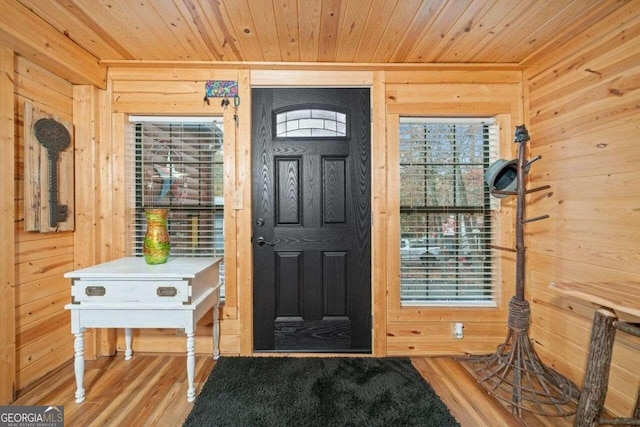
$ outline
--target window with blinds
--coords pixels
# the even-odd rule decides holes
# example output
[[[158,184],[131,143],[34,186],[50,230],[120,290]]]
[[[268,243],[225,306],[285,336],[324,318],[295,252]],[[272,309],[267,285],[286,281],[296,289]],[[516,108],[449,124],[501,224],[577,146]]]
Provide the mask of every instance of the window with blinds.
[[[496,202],[491,200],[489,190],[483,181],[484,173],[493,160],[497,159],[498,128],[493,119],[436,119],[408,117],[400,120],[399,136],[400,168],[400,258],[401,302],[402,306],[431,305],[458,306],[495,306],[494,266],[491,250],[486,246],[492,242]]]
[[[167,226],[170,235],[171,249],[170,256],[191,257],[224,256],[223,145],[223,126],[221,118],[151,117],[133,117],[129,119],[132,123],[130,139],[133,143],[130,162],[134,190],[132,195],[133,221],[132,251],[135,256],[142,256],[142,246],[146,228],[145,208],[169,208],[169,214]],[[224,264],[220,264],[221,280],[224,284]]]

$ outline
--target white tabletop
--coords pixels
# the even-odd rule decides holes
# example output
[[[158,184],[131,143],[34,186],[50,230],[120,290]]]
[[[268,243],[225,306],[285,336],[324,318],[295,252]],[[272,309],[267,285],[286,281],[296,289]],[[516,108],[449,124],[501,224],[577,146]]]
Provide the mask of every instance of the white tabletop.
[[[64,274],[64,277],[76,279],[99,278],[106,278],[115,279],[119,278],[148,280],[169,278],[193,278],[199,273],[214,265],[223,259],[216,257],[192,257],[188,258],[174,257],[169,257],[168,261],[164,264],[152,265],[147,264],[143,257],[125,257],[86,268],[73,271]]]

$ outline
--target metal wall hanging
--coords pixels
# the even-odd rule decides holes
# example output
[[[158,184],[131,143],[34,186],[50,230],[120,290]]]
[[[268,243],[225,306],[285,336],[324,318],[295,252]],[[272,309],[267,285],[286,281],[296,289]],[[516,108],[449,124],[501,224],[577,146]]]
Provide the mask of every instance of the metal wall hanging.
[[[43,118],[34,123],[34,133],[38,141],[47,151],[48,164],[49,224],[50,228],[57,228],[58,222],[65,222],[68,215],[68,206],[58,203],[58,163],[60,159],[60,154],[69,147],[71,140],[70,134],[66,127],[56,120],[48,118]]]
[[[73,151],[72,124],[58,119],[37,109],[27,102],[24,109],[25,180],[24,231],[52,232],[59,231],[70,231],[74,229],[73,188],[74,173],[73,168]]]
[[[209,98],[223,98],[221,105],[224,108],[230,104],[229,98],[233,98],[238,97],[238,82],[230,80],[210,80],[205,82],[205,91],[204,100],[209,105]]]
[[[223,98],[221,101],[221,106],[223,110],[230,106],[231,102],[228,98],[233,98],[234,120],[237,128],[239,125],[239,121],[238,108],[240,104],[240,100],[238,92],[238,82],[230,80],[211,80],[205,82],[205,93],[204,100],[209,106],[210,102],[209,98],[215,97],[216,98]]]
[[[552,369],[544,365],[533,348],[528,333],[530,322],[530,304],[525,298],[525,261],[524,224],[548,218],[548,215],[525,219],[525,195],[551,188],[547,185],[527,190],[525,186],[525,177],[532,163],[542,158],[538,156],[530,160],[525,160],[526,144],[530,139],[526,126],[522,125],[516,127],[514,142],[518,144],[518,158],[510,161],[499,160],[490,166],[485,175],[485,179],[495,197],[517,196],[515,232],[516,236],[516,249],[493,246],[491,247],[516,253],[516,273],[515,294],[510,301],[507,324],[508,330],[505,341],[497,347],[496,352],[490,355],[472,356],[465,359],[472,369],[477,379],[486,390],[499,400],[512,405],[513,411],[519,418],[523,410],[547,416],[569,416],[576,412],[579,392],[575,384]]]

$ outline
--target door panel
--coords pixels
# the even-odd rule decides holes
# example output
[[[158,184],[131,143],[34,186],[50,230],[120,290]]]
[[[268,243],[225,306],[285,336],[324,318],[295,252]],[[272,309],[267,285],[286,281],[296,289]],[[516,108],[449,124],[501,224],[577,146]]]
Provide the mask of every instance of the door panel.
[[[332,224],[346,224],[346,171],[347,167],[346,163],[347,159],[343,158],[336,159],[332,158],[323,158],[322,179],[323,177],[323,204],[322,208],[323,216],[323,224],[326,226]]]
[[[371,352],[370,157],[370,101],[368,89],[253,89],[253,187],[254,351]]]
[[[301,225],[302,223],[300,214],[302,209],[301,204],[299,187],[300,181],[300,167],[301,159],[295,157],[291,158],[276,158],[276,177],[275,182],[277,186],[276,211],[276,226],[295,225]]]

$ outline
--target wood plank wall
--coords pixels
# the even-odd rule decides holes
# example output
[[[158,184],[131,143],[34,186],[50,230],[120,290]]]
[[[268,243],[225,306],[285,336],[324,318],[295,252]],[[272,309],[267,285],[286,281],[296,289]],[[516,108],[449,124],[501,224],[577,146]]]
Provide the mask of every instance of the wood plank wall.
[[[397,117],[402,114],[449,115],[453,114],[498,115],[504,128],[504,140],[510,141],[512,124],[521,120],[521,73],[517,71],[447,72],[418,72],[343,70],[284,71],[186,68],[110,68],[106,91],[90,86],[75,86],[18,57],[16,68],[18,104],[25,99],[74,123],[76,142],[76,232],[40,235],[17,230],[16,328],[17,332],[17,388],[22,388],[71,358],[73,353],[67,313],[61,307],[69,298],[69,282],[61,277],[64,272],[128,254],[128,187],[125,161],[127,154],[126,128],[129,114],[210,115],[223,116],[226,128],[225,137],[225,195],[232,198],[238,191],[243,200],[242,210],[226,209],[227,257],[227,303],[222,312],[221,349],[224,354],[252,354],[251,294],[253,278],[247,264],[251,258],[250,159],[250,84],[273,86],[277,82],[302,86],[308,82],[372,87],[373,121],[373,166],[380,172],[373,175],[374,201],[373,283],[374,307],[374,354],[378,356],[443,354],[492,351],[504,336],[504,303],[489,315],[490,322],[480,324],[488,313],[401,310],[397,301],[386,300],[387,295],[398,295],[397,273],[390,273],[394,261],[387,244],[398,232],[397,216],[390,208],[387,188],[395,183],[384,172],[391,160],[389,148],[397,144],[394,138],[383,136],[397,130]],[[209,106],[203,100],[204,81],[213,79],[240,80],[241,86],[240,127],[235,126],[232,109],[222,110],[214,99]],[[133,346],[135,352],[184,352],[184,338],[178,330],[135,330]],[[86,332],[85,355],[92,358],[124,350],[122,331],[90,330]],[[195,349],[200,353],[211,353],[211,316],[204,316],[200,326]],[[466,321],[467,339],[452,342],[450,328],[451,321]],[[18,105],[16,140],[21,141],[20,109]],[[511,219],[509,205],[500,214],[507,220]],[[17,164],[17,179],[22,180],[20,158]],[[18,196],[16,210],[21,213],[22,203]],[[461,103],[458,98],[464,94],[469,100]],[[433,103],[421,102],[427,96]],[[511,239],[508,231],[503,238]]]
[[[31,60],[55,75],[75,84],[90,84],[101,88],[105,88],[106,67],[97,58],[77,44],[69,37],[37,16],[36,14],[16,1],[3,1],[2,6],[2,14],[0,14],[0,39],[2,43],[22,56]]]
[[[505,303],[513,292],[511,258],[503,254],[500,307],[489,314],[459,310],[400,309],[398,297],[398,254],[383,248],[393,246],[398,237],[397,201],[388,189],[398,187],[395,173],[398,118],[403,115],[497,115],[502,126],[503,158],[515,154],[512,142],[513,127],[529,118],[532,154],[544,155],[529,175],[533,184],[551,183],[553,191],[531,199],[530,215],[549,213],[552,219],[528,225],[529,253],[528,292],[534,306],[532,334],[542,357],[577,382],[581,381],[593,308],[560,298],[546,289],[550,280],[634,279],[639,269],[634,265],[640,233],[627,226],[638,216],[635,205],[638,149],[634,116],[638,99],[636,67],[640,38],[632,31],[640,19],[630,15],[630,6],[598,25],[594,33],[576,38],[573,44],[531,65],[525,72],[527,86],[522,88],[520,71],[449,70],[356,72],[351,76],[344,69],[334,78],[372,86],[374,104],[384,104],[385,113],[373,117],[375,130],[386,131],[386,140],[374,136],[374,169],[388,169],[374,205],[377,243],[375,297],[376,355],[420,355],[492,351],[504,336]],[[70,358],[73,353],[67,315],[61,305],[68,301],[68,283],[61,274],[77,267],[126,254],[127,220],[124,131],[128,114],[176,114],[223,115],[228,128],[234,128],[230,111],[222,111],[214,101],[208,106],[201,99],[205,79],[236,79],[242,81],[241,125],[225,143],[228,160],[226,195],[241,191],[245,209],[228,212],[227,235],[236,236],[236,258],[251,255],[247,244],[250,227],[249,83],[271,84],[282,76],[264,70],[136,68],[111,68],[106,92],[92,87],[76,87],[18,56],[15,64],[16,126],[16,217],[22,216],[22,102],[26,100],[74,122],[85,143],[77,138],[76,156],[85,159],[76,190],[84,218],[78,218],[78,232],[51,234],[26,233],[16,224],[16,385],[20,389]],[[222,351],[227,354],[251,354],[250,324],[251,274],[237,264],[227,279],[228,304],[223,311]],[[622,337],[616,346],[608,406],[615,414],[629,411],[640,378],[628,363],[637,360],[638,340]],[[139,331],[134,338],[134,351],[183,351],[184,339],[176,330]],[[98,333],[90,341],[93,355],[110,354],[123,348],[123,336]],[[503,247],[512,244],[512,205],[505,201],[501,213]],[[210,352],[209,322],[204,320],[196,351]],[[466,322],[465,340],[453,341],[450,331],[451,322]],[[287,70],[289,84],[304,73]],[[334,82],[329,73],[317,75]],[[522,97],[529,102],[523,112]]]
[[[384,134],[393,135],[385,110],[397,119],[399,114],[499,116],[503,129],[503,141],[512,140],[512,124],[522,120],[521,71],[409,72],[394,71],[302,70],[253,70],[249,73],[243,70],[222,69],[110,68],[108,82],[114,123],[126,120],[126,114],[228,115],[214,99],[209,106],[202,101],[204,81],[208,79],[242,79],[242,72],[247,73],[240,113],[244,114],[238,128],[227,122],[226,130],[235,129],[225,142],[225,195],[240,191],[245,200],[243,209],[235,210],[227,209],[227,303],[223,311],[221,346],[224,354],[251,354],[251,296],[252,278],[249,268],[240,268],[250,257],[249,233],[251,228],[250,198],[249,123],[249,86],[259,86],[325,84],[331,86],[368,86],[373,88],[372,98],[374,127],[377,131],[373,139],[374,167],[384,173],[389,159],[386,147],[397,146],[397,136],[384,139]],[[387,206],[386,194],[396,194],[387,190],[389,177],[380,172],[373,175],[374,197],[373,286],[375,355],[418,355],[492,351],[505,335],[505,303],[512,292],[508,287],[511,281],[507,279],[502,299],[497,309],[475,312],[468,310],[430,310],[400,309],[398,301],[391,303],[386,300],[386,294],[399,296],[397,274],[388,270],[387,239],[398,230],[399,224]],[[133,351],[183,351],[184,343],[181,335],[171,330],[135,331]],[[199,330],[202,337],[196,343],[198,351],[208,352],[212,343],[207,339],[210,323],[206,315]],[[451,339],[451,323],[455,321],[465,321],[467,338],[461,341]],[[500,215],[504,220],[511,221],[511,207],[507,201]],[[512,233],[506,226],[503,244],[509,245]],[[125,340],[118,332],[116,348],[122,351]],[[504,262],[505,277],[512,277],[510,263]],[[245,261],[234,269],[233,264],[238,258]],[[504,150],[511,150],[513,144],[505,143]],[[122,169],[125,161],[121,157],[118,169]],[[125,254],[130,248],[118,249]],[[427,97],[431,103],[421,102]]]
[[[14,81],[15,99],[15,171],[16,185],[15,210],[15,307],[16,367],[16,388],[21,389],[68,361],[73,352],[72,337],[70,333],[70,318],[63,308],[64,304],[69,302],[69,282],[61,276],[73,268],[74,244],[74,232],[41,233],[24,231],[23,223],[24,213],[24,146],[23,115],[25,100],[44,112],[55,115],[62,120],[72,122],[73,88],[72,84],[22,57],[16,56]]]
[[[238,281],[247,274],[247,256],[242,256],[244,268],[238,268],[238,254],[243,248],[236,236],[240,233],[237,226],[238,219],[248,209],[250,218],[250,191],[243,189],[239,183],[247,176],[248,158],[242,145],[248,138],[239,137],[243,129],[250,128],[249,114],[250,106],[247,72],[236,70],[138,68],[134,69],[110,69],[106,97],[109,103],[107,110],[111,112],[113,141],[118,140],[117,151],[111,156],[112,178],[122,183],[122,190],[114,196],[114,212],[118,217],[111,220],[124,234],[113,243],[112,249],[125,256],[131,253],[127,237],[129,233],[128,205],[130,186],[125,165],[129,143],[125,136],[129,115],[222,116],[224,121],[224,192],[226,200],[233,200],[236,191],[240,191],[244,198],[243,209],[235,210],[227,202],[225,212],[225,228],[226,244],[225,269],[226,303],[222,311],[221,322],[221,352],[228,355],[239,354],[241,330],[238,313]],[[132,347],[134,352],[184,352],[185,344],[184,334],[174,329],[154,329],[150,330],[134,330]],[[211,99],[209,104],[203,101],[206,80],[241,80],[241,105],[239,109],[241,128],[235,126],[233,108],[221,109],[219,99]],[[212,315],[205,315],[199,324],[196,337],[196,352],[203,353],[212,353],[211,328]],[[119,351],[124,351],[124,337],[122,331],[116,331],[115,347]],[[245,159],[240,165],[236,159]],[[106,350],[99,354],[111,354]]]
[[[16,392],[15,373],[16,359],[15,314],[15,219],[15,179],[2,179],[0,183],[0,239],[4,244],[0,245],[0,369],[2,373],[0,380],[0,405],[13,400]],[[0,124],[0,165],[6,176],[15,177],[16,159],[14,96],[15,56],[12,50],[0,44]]]
[[[640,211],[639,207],[640,149],[638,110],[640,103],[640,13],[635,2],[630,3],[560,49],[538,59],[525,72],[530,114],[531,154],[543,156],[532,168],[531,180],[536,185],[550,184],[551,191],[531,198],[528,210],[531,216],[548,213],[552,218],[527,226],[528,256],[528,294],[532,304],[532,337],[536,343],[536,350],[546,361],[580,385],[582,381],[594,307],[561,297],[547,288],[551,281],[596,281],[637,280],[640,272]],[[618,332],[614,351],[606,408],[615,414],[630,417],[640,381],[638,366],[640,355],[640,340]]]
[[[124,214],[124,204],[117,196],[123,193],[123,182],[115,177],[115,172],[121,165],[111,160],[121,158],[122,144],[123,137],[111,137],[111,123],[110,102],[105,91],[90,85],[74,85],[73,115],[76,140],[75,153],[75,172],[76,230],[74,237],[74,269],[85,268],[101,262],[109,261],[124,255],[117,243],[125,240],[124,224],[122,218]],[[85,357],[92,359],[97,355],[115,354],[115,330],[97,329],[88,329],[85,333]]]
[[[511,159],[514,155],[513,126],[522,122],[522,71],[492,71],[477,69],[462,71],[386,71],[386,106],[387,197],[387,262],[386,267],[388,299],[387,303],[386,344],[386,354],[395,356],[408,355],[414,356],[473,353],[477,354],[492,353],[498,344],[504,341],[506,329],[507,304],[514,291],[514,259],[511,253],[496,251],[496,258],[499,263],[498,292],[498,307],[492,308],[400,307],[400,255],[399,177],[398,126],[400,117],[407,116],[448,117],[456,116],[485,117],[496,117],[500,126],[501,157]],[[496,216],[499,227],[497,245],[513,248],[513,200],[504,199]],[[463,339],[458,340],[453,337],[452,328],[454,322],[463,322],[465,335]]]
[[[386,280],[394,274],[387,275],[386,242],[387,234],[386,201],[378,196],[387,193],[385,179],[377,182],[374,224],[379,224],[380,229],[374,231],[374,272],[378,273],[374,281],[376,340],[376,355],[394,354],[434,354],[491,351],[504,337],[504,304],[492,312],[494,323],[480,325],[478,319],[487,317],[487,313],[475,314],[471,312],[432,310],[425,315],[441,320],[423,324],[425,314],[416,310],[400,310],[396,303],[388,313],[385,309]],[[517,71],[454,72],[450,74],[437,72],[387,72],[387,110],[393,113],[444,115],[458,114],[487,115],[500,115],[504,124],[506,141],[511,139],[511,124],[521,120],[521,73]],[[218,105],[202,103],[203,80],[218,78],[235,79],[237,75],[235,70],[157,69],[120,69],[112,68],[109,75],[112,86],[113,111],[118,114],[219,114]],[[373,93],[374,104],[384,109],[384,72],[373,73],[364,71],[283,71],[255,70],[251,73],[251,85],[304,84],[324,82],[328,85],[372,85],[377,92]],[[251,278],[246,269],[238,269],[237,276],[228,278],[227,287],[233,291],[233,280],[237,280],[238,305],[234,307],[234,293],[230,292],[223,314],[222,341],[223,352],[251,354],[251,338],[250,306]],[[183,350],[183,339],[173,331],[138,331],[134,341],[138,351]],[[226,160],[233,163],[229,168],[235,168],[235,180],[244,177],[244,186],[229,181],[226,189],[227,195],[244,188],[244,198],[249,197],[246,182],[250,169],[246,150],[228,151]],[[246,260],[250,247],[240,248],[245,239],[239,237],[250,229],[250,212],[246,207],[239,211],[228,210],[230,222],[237,215],[236,233],[227,233],[229,247],[238,244],[237,254]],[[381,137],[386,127],[384,114],[373,115],[378,136],[374,140],[378,167],[385,170],[385,144],[394,145],[393,137],[387,142]],[[467,340],[452,342],[450,322],[467,320]],[[247,120],[242,120],[235,137],[239,146],[248,147]],[[210,341],[203,339],[197,348],[205,351],[210,347]],[[394,330],[390,332],[386,329],[391,321],[386,318],[395,319]],[[459,101],[461,94],[469,98],[464,108]],[[123,338],[118,334],[117,349],[123,348]],[[419,101],[426,96],[434,102],[428,105]],[[392,288],[398,286],[397,279],[389,282]],[[509,219],[509,205],[502,213]],[[245,156],[245,160],[234,157],[232,153]],[[397,230],[398,224],[394,223],[388,228]],[[509,296],[511,292],[506,290],[503,294]],[[510,239],[508,230],[504,238]],[[228,262],[233,252],[227,254]],[[419,326],[409,327],[417,322]]]
[[[503,158],[515,154],[512,142],[513,127],[526,120],[532,137],[531,154],[542,154],[529,177],[534,185],[550,184],[553,190],[530,198],[529,215],[549,213],[552,219],[528,225],[528,295],[533,304],[532,336],[543,359],[580,384],[594,308],[558,297],[547,289],[552,280],[634,280],[638,275],[639,211],[637,206],[640,151],[638,139],[640,16],[633,1],[587,31],[526,65],[524,88],[520,71],[429,67],[423,70],[401,71],[396,67],[340,66],[340,72],[316,71],[316,78],[289,68],[278,73],[263,69],[161,68],[111,68],[105,90],[100,65],[94,79],[76,81],[97,86],[75,86],[51,71],[60,66],[60,60],[48,70],[3,47],[3,77],[0,88],[14,87],[14,135],[2,135],[2,143],[13,141],[8,161],[14,158],[15,195],[10,213],[2,204],[2,226],[14,227],[15,252],[4,253],[0,297],[15,301],[12,310],[0,312],[3,333],[0,337],[0,357],[15,367],[15,377],[2,375],[0,405],[10,398],[14,388],[21,389],[72,358],[73,350],[68,314],[61,307],[69,300],[69,282],[61,276],[69,270],[127,254],[127,187],[125,167],[127,114],[166,114],[223,115],[227,129],[236,129],[225,141],[225,194],[242,196],[244,209],[227,212],[226,232],[233,257],[227,256],[227,303],[222,316],[222,351],[226,354],[251,354],[251,272],[246,266],[250,257],[250,84],[328,84],[367,85],[373,87],[374,171],[386,169],[387,175],[376,174],[374,209],[374,347],[376,355],[421,355],[492,351],[504,336],[505,303],[513,292],[512,258],[502,254],[501,305],[492,311],[402,309],[398,301],[398,252],[389,249],[398,243],[397,182],[397,122],[401,115],[497,115],[502,126]],[[23,107],[25,101],[76,124],[76,158],[77,232],[41,234],[23,231]],[[636,367],[640,340],[620,336],[616,344],[607,408],[616,414],[629,414],[640,380]],[[241,86],[240,128],[233,126],[232,111],[222,111],[215,101],[208,105],[202,101],[205,79],[240,80]],[[184,351],[184,338],[174,330],[136,332],[134,351]],[[110,354],[123,348],[123,336],[97,330],[87,341],[87,356]],[[501,246],[512,244],[512,206],[506,201],[501,212]],[[204,320],[195,346],[199,353],[211,352],[210,321]],[[451,322],[466,322],[464,341],[451,340]],[[14,340],[4,328],[11,325],[7,312],[15,312],[15,354],[11,356]],[[7,58],[14,56],[13,65],[6,71]],[[10,107],[2,106],[0,116],[5,116]]]

